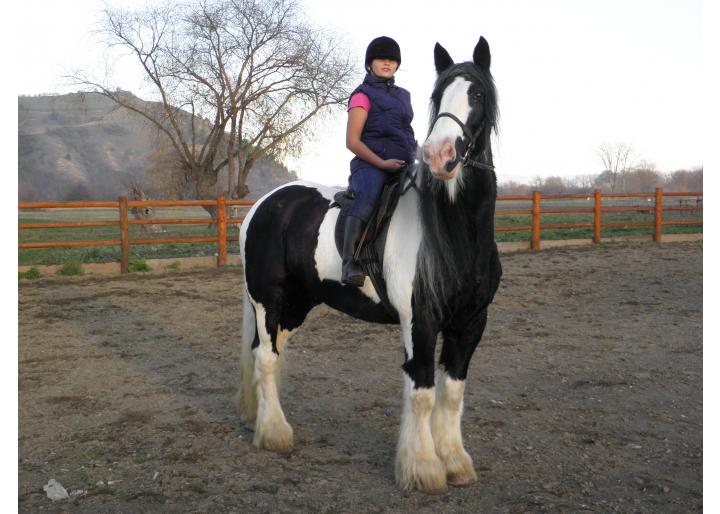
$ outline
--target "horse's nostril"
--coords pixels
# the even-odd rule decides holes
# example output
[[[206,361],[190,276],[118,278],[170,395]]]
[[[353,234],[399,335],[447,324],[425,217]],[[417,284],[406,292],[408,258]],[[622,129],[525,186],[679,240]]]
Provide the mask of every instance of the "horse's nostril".
[[[448,141],[446,141],[443,145],[441,153],[441,157],[447,161],[455,159],[455,146]]]

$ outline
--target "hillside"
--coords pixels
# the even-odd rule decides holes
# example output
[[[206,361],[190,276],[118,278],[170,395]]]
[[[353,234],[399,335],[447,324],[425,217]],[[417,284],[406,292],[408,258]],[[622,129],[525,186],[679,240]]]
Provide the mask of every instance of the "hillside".
[[[116,106],[112,101],[101,95],[76,93],[56,96],[18,97],[18,200],[27,201],[52,200],[98,200],[113,199],[130,193],[130,185],[134,180],[143,186],[147,183],[146,168],[151,151],[157,145],[162,143],[162,138],[148,122],[138,115]],[[252,197],[258,197],[271,189],[297,177],[283,166],[269,159],[259,159],[247,180]],[[223,184],[227,181],[221,177],[219,183]]]

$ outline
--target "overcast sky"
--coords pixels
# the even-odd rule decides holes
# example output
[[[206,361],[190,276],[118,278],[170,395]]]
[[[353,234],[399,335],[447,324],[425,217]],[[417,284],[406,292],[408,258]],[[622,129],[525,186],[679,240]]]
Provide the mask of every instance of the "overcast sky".
[[[655,163],[662,172],[702,164],[703,99],[702,4],[701,0],[503,1],[471,1],[449,0],[414,3],[365,0],[352,10],[345,1],[305,0],[307,18],[344,36],[348,46],[357,52],[359,67],[368,41],[379,35],[389,35],[400,43],[403,60],[396,82],[411,92],[415,114],[414,128],[420,142],[426,132],[428,100],[434,78],[432,51],[436,41],[442,44],[456,61],[469,60],[480,34],[488,40],[492,55],[492,69],[499,92],[501,123],[495,149],[498,180],[529,180],[536,176],[596,174],[603,170],[596,152],[601,143],[629,143],[636,159]],[[20,5],[16,22],[26,31],[22,46],[29,56],[16,84],[18,95],[73,91],[61,77],[75,67],[102,73],[106,65],[115,66],[116,84],[139,93],[140,76],[131,61],[112,59],[92,33],[100,17],[102,0],[81,0],[70,3],[27,0]],[[303,158],[287,163],[304,178],[331,184],[344,184],[351,155],[344,147],[346,113],[340,110],[316,130],[316,140],[308,144]],[[143,0],[116,0],[111,5],[145,5]]]

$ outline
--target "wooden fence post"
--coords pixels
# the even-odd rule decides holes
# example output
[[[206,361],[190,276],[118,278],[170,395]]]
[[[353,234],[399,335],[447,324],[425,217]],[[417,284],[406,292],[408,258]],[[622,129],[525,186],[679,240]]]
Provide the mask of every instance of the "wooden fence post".
[[[227,264],[227,227],[226,204],[226,198],[222,195],[217,198],[217,217],[218,247],[217,266],[219,267]]]
[[[602,211],[601,209],[602,203],[602,196],[601,189],[595,189],[594,194],[594,232],[593,243],[600,243],[601,241]]]
[[[531,249],[536,250],[540,250],[541,214],[541,196],[539,191],[534,191],[532,197],[532,202],[531,245]]]
[[[128,273],[129,269],[129,246],[128,201],[126,197],[119,197],[118,202],[121,249],[121,258],[120,262],[121,266],[121,273]]]
[[[662,239],[663,209],[663,188],[656,188],[655,193],[655,222],[654,241],[660,243]]]

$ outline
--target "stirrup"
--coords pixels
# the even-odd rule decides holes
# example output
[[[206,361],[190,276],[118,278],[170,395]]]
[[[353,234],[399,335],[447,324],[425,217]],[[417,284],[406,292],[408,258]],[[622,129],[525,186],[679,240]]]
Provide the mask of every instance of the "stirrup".
[[[362,287],[365,281],[366,276],[362,270],[357,264],[353,263],[349,263],[343,266],[343,270],[341,280],[342,284],[350,285],[358,287]],[[346,268],[352,268],[357,268],[353,270]]]

